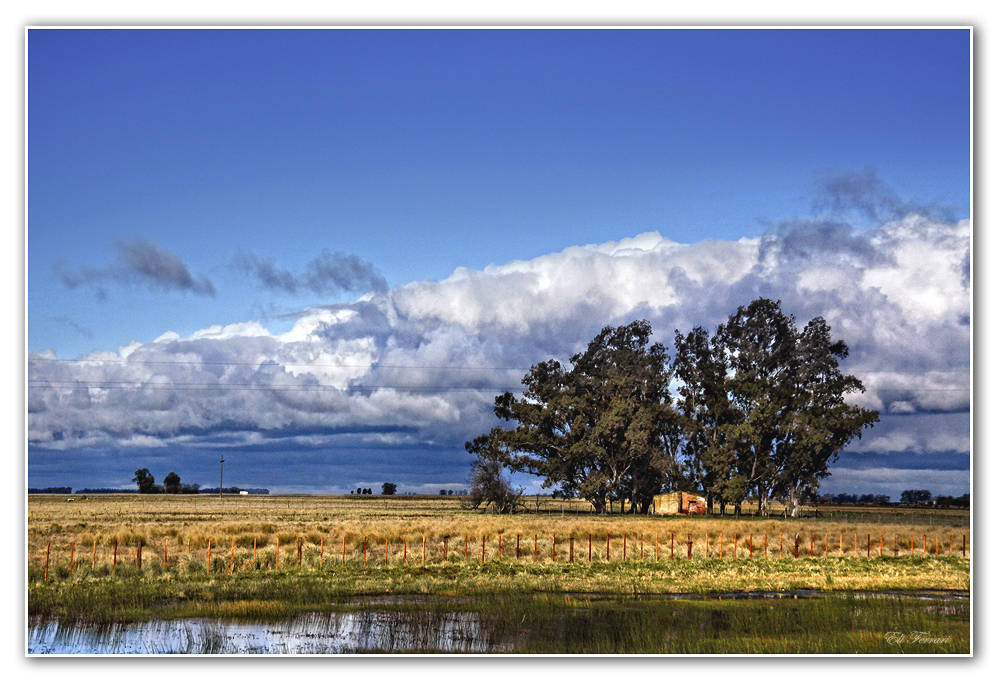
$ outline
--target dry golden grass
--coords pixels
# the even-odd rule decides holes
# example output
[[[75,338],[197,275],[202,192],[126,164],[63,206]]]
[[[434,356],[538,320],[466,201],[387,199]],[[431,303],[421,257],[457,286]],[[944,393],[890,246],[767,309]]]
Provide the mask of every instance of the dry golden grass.
[[[421,497],[295,496],[127,495],[105,494],[84,496],[30,495],[28,502],[28,566],[43,567],[48,553],[50,566],[73,564],[93,568],[134,565],[140,541],[144,567],[162,571],[166,552],[166,569],[206,567],[211,559],[213,571],[273,566],[275,549],[281,552],[281,566],[305,565],[334,562],[397,564],[433,563],[450,560],[493,558],[516,559],[544,562],[568,562],[571,542],[575,561],[650,560],[687,557],[689,540],[692,558],[721,557],[741,557],[791,557],[798,537],[798,556],[868,557],[870,539],[871,555],[911,555],[931,555],[956,555],[971,552],[968,512],[933,513],[932,524],[925,523],[924,513],[901,514],[894,510],[837,518],[836,514],[806,519],[610,515],[589,515],[586,502],[528,498],[528,514],[501,516],[463,509],[458,497]]]

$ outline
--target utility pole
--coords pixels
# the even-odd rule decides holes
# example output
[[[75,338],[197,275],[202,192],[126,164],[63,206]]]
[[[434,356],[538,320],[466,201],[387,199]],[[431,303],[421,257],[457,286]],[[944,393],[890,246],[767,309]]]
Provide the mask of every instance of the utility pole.
[[[220,455],[220,492],[219,490],[220,502],[222,499],[222,492],[223,470],[224,456]]]

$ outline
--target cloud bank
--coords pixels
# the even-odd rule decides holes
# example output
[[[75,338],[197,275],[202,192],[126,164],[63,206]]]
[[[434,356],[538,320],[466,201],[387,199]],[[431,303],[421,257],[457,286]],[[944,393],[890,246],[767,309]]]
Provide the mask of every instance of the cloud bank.
[[[51,352],[29,353],[28,439],[31,453],[159,452],[240,449],[260,459],[327,457],[345,467],[400,458],[441,474],[439,481],[462,481],[469,459],[461,446],[496,423],[491,408],[495,394],[515,389],[531,364],[550,358],[565,359],[583,348],[602,327],[647,318],[659,340],[671,345],[674,329],[713,328],[758,295],[778,299],[800,325],[820,315],[852,349],[844,367],[861,378],[869,391],[848,400],[883,411],[884,423],[869,431],[843,456],[854,470],[891,467],[967,470],[969,461],[970,355],[970,225],[915,211],[865,230],[827,216],[784,222],[758,238],[681,244],[655,232],[475,270],[460,268],[443,281],[423,281],[365,294],[358,301],[303,310],[290,331],[277,335],[254,321],[208,328],[185,338],[168,331],[155,340],[86,355],[72,362],[57,361]],[[343,259],[326,253],[304,275],[292,276],[263,260],[246,260],[278,289],[343,287],[322,265],[343,266]],[[352,288],[369,276],[358,276],[344,276]],[[952,415],[956,419],[920,419]]]

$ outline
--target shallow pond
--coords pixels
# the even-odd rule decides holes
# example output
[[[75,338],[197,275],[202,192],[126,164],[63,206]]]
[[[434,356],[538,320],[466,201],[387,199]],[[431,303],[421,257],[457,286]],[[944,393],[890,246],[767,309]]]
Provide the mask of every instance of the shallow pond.
[[[470,612],[455,612],[443,614],[416,612],[407,613],[367,611],[323,614],[309,613],[290,620],[272,624],[242,623],[212,619],[157,620],[140,623],[99,625],[61,624],[55,621],[30,624],[28,636],[28,654],[333,654],[382,651],[496,652],[510,648],[482,638],[478,615]]]
[[[276,623],[254,623],[205,618],[166,620],[121,624],[85,624],[33,619],[28,623],[27,650],[30,655],[226,654],[479,653],[796,653],[880,652],[904,654],[969,651],[969,591],[879,592],[830,592],[802,591],[656,595],[631,597],[582,594],[496,596],[486,599],[409,596],[358,597],[344,602],[340,612],[306,614]],[[905,634],[926,632],[935,642],[906,643]],[[888,633],[903,635],[891,643]]]

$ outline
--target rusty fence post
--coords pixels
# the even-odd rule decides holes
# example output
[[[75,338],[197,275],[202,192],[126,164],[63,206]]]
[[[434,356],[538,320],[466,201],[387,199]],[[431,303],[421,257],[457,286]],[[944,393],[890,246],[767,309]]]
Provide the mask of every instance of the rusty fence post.
[[[690,532],[688,535],[687,548],[687,559],[690,560],[692,559],[692,555],[693,543]]]
[[[404,567],[406,565],[407,557],[407,539],[404,535],[403,539],[404,549],[403,559],[403,563]]]

